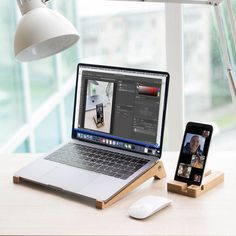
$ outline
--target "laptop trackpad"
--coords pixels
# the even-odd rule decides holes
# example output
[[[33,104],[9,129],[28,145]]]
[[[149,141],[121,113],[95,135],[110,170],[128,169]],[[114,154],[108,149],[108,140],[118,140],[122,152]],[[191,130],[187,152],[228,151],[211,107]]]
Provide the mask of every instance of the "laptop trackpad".
[[[68,191],[79,192],[83,188],[97,179],[100,174],[89,171],[64,165],[63,165],[56,168],[39,179],[44,183],[48,183],[46,184],[61,188]]]

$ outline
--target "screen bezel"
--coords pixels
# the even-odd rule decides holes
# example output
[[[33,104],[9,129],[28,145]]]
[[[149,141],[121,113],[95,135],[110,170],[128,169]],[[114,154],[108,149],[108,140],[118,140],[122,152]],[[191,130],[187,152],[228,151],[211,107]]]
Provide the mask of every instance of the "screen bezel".
[[[208,155],[210,145],[213,131],[213,127],[211,125],[193,122],[188,122],[186,126],[185,132],[184,134],[180,152],[175,173],[175,177],[174,180],[184,182],[188,184],[186,185],[194,185],[201,186],[202,181],[204,176],[204,172]],[[210,131],[209,139],[205,140],[204,147],[205,159],[201,175],[202,175],[200,182],[196,182],[192,180],[188,179],[185,178],[177,175],[180,163],[181,163],[180,159],[183,154],[183,151],[185,140],[187,133],[200,134],[205,130]]]
[[[105,69],[123,70],[129,72],[135,72],[148,73],[161,74],[166,75],[164,100],[163,105],[163,113],[161,130],[160,143],[159,147],[155,149],[159,151],[159,157],[157,158],[160,158],[162,153],[163,141],[165,123],[167,104],[168,93],[169,87],[169,77],[170,77],[168,72],[159,71],[147,70],[128,68],[121,67],[102,65],[97,65],[91,64],[79,63],[77,67],[76,85],[75,88],[74,104],[73,115],[72,128],[72,132],[71,136],[73,140],[74,139],[80,140],[82,139],[78,138],[76,134],[77,134],[78,131],[74,128],[76,111],[77,94],[79,74],[80,67],[90,67],[96,69],[102,68]],[[112,135],[110,135],[112,139],[116,140],[116,137],[119,141],[119,137]],[[83,133],[87,133],[85,129],[81,129]],[[134,140],[129,140],[130,144],[134,143],[135,145],[135,142],[131,142]],[[143,143],[143,146],[148,145],[145,143]],[[102,145],[106,145],[97,143],[95,144]],[[88,134],[90,133],[88,130]],[[115,147],[113,148],[117,148],[119,147]],[[132,151],[130,152],[134,152],[136,151]],[[86,141],[84,140],[82,140],[82,141]]]

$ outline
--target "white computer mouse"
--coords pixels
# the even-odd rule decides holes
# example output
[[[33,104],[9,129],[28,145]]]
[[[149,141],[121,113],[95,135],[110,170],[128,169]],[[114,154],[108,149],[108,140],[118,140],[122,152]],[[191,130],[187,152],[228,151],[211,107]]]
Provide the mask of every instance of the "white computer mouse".
[[[161,197],[157,196],[149,195],[150,196],[146,196],[140,199],[131,205],[129,209],[129,215],[134,218],[139,219],[144,219],[154,214],[155,213],[171,204],[172,201],[166,198]]]

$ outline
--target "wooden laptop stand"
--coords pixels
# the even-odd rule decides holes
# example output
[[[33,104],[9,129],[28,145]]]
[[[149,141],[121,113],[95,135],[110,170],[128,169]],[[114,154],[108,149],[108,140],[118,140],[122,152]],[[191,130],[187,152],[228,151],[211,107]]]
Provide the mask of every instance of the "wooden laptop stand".
[[[178,181],[171,181],[167,183],[167,189],[168,191],[195,198],[201,195],[207,191],[213,188],[224,181],[224,173],[220,171],[216,171],[212,172],[213,171],[209,170],[205,173],[202,184],[201,186],[193,185],[187,186],[187,183],[182,182]]]
[[[166,175],[166,174],[164,166],[161,160],[148,170],[141,176],[133,182],[127,186],[114,196],[108,200],[106,201],[102,201],[98,199],[96,201],[96,208],[103,209],[111,205],[119,200],[131,191],[152,177],[153,177],[156,179],[161,179],[167,176]],[[21,177],[17,176],[13,176],[13,182],[17,184],[19,184],[23,182]]]
[[[111,205],[119,200],[131,191],[136,188],[147,180],[153,177],[156,179],[161,179],[167,176],[166,175],[166,174],[164,166],[162,160],[155,164],[155,165],[148,170],[141,176],[133,182],[127,186],[122,190],[110,199],[106,201],[101,201],[97,199],[96,202],[96,208],[103,209]]]

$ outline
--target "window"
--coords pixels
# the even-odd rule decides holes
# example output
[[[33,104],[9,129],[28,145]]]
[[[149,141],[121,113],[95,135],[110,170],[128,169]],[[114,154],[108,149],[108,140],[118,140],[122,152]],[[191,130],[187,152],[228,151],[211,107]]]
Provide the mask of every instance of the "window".
[[[81,36],[80,44],[82,45],[80,49],[81,61],[89,63],[115,65],[140,68],[162,70],[166,70],[165,45],[165,17],[164,4],[156,3],[119,2],[113,1],[94,1],[92,9],[90,1],[79,1],[79,17]]]
[[[73,105],[74,99],[75,75],[78,63],[82,62],[151,69],[165,70],[165,17],[164,4],[111,2],[107,1],[59,0],[47,3],[51,7],[57,10],[67,17],[77,28],[81,37],[79,43],[67,50],[55,56],[38,61],[23,64],[16,61],[13,54],[13,42],[17,19],[20,14],[16,4],[6,0],[1,0],[0,7],[4,10],[0,17],[0,51],[2,56],[0,60],[0,130],[0,152],[45,152],[49,151],[70,136],[72,124]]]
[[[19,11],[16,4],[6,0],[1,0],[0,7],[4,10],[0,16],[0,71],[0,148],[1,152],[27,151],[32,152],[46,152],[70,137],[73,109],[76,68],[79,62],[110,65],[159,70],[166,70],[166,55],[165,20],[165,5],[161,3],[140,2],[76,0],[58,0],[47,3],[53,8],[65,15],[79,30],[80,42],[64,52],[52,57],[38,61],[21,64],[14,59],[13,47],[14,35]],[[235,149],[234,142],[236,135],[236,112],[231,100],[230,92],[224,70],[215,20],[212,8],[208,6],[184,5],[183,10],[184,71],[185,121],[196,121],[213,123],[214,127],[213,146],[217,149]],[[232,35],[228,33],[227,38],[231,44],[230,53],[236,62],[236,52],[233,46]],[[225,15],[225,25],[229,24],[227,15]],[[51,128],[56,129],[52,134],[47,131]],[[236,2],[233,2],[235,13],[236,11]],[[225,12],[225,4],[221,10]]]
[[[55,93],[57,89],[56,69],[54,63],[55,65],[55,58],[51,57],[42,60],[28,63],[28,79],[30,84],[31,102],[32,112],[37,111],[38,108],[49,98],[51,94]]]
[[[4,10],[0,17],[0,41],[1,39],[0,49],[1,55],[5,55],[0,58],[0,104],[1,108],[0,113],[0,126],[1,130],[0,137],[0,150],[3,152],[44,152],[48,151],[63,141],[62,137],[65,132],[66,126],[64,123],[66,119],[65,105],[64,100],[74,90],[76,66],[78,62],[78,44],[65,52],[49,58],[29,63],[19,63],[14,59],[13,45],[17,19],[20,14],[16,5],[6,0],[0,1],[0,7]],[[60,11],[74,23],[76,23],[76,17],[75,0],[67,0],[69,1],[58,0],[55,4],[49,3],[50,6]],[[51,132],[51,127],[55,132]]]
[[[5,10],[0,14],[0,56],[0,109],[0,143],[4,143],[19,127],[23,125],[25,119],[24,110],[24,102],[22,82],[21,75],[21,69],[18,63],[14,62],[13,48],[12,44],[14,37],[14,32],[16,25],[15,9],[13,4],[8,1],[0,1],[0,8]]]
[[[35,130],[35,138],[36,152],[47,152],[55,147],[61,143],[61,138],[59,117],[59,108],[56,108],[47,116],[45,120],[41,122]]]
[[[26,140],[19,146],[18,147],[15,151],[15,153],[25,153],[29,152],[29,142],[30,141]]]
[[[220,48],[218,32],[216,25],[214,12],[212,8],[208,6],[190,6],[184,6],[184,28],[184,53],[185,61],[184,65],[185,81],[185,117],[186,121],[190,121],[211,122],[214,126],[213,145],[215,149],[235,149],[236,125],[236,110],[232,103],[228,82],[224,73],[224,68]],[[235,56],[232,45],[232,38],[228,37],[231,42],[231,49],[230,53]],[[236,6],[234,1],[234,11]],[[225,11],[225,6],[223,6],[223,11]]]
[[[65,113],[67,114],[66,117],[66,137],[67,139],[71,138],[72,122],[74,103],[74,98],[75,92],[73,89],[65,98]]]
[[[61,53],[60,68],[58,68],[60,71],[60,77],[61,75],[63,81],[70,79],[72,76],[76,76],[74,74],[76,71],[79,58],[78,55],[78,45],[75,45]],[[78,24],[77,17],[77,12],[76,5],[77,0],[72,0],[66,1],[60,0],[56,2],[55,1],[54,8],[69,20],[72,22],[74,26],[78,28],[79,22]]]

